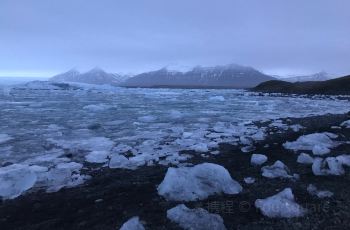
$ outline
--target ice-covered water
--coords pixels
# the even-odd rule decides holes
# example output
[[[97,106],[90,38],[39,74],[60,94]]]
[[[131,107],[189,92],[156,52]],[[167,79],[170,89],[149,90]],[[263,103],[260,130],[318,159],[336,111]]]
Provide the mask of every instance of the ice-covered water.
[[[250,146],[253,141],[263,139],[266,135],[264,128],[259,128],[250,122],[258,120],[275,119],[288,116],[301,117],[319,114],[348,112],[349,106],[348,101],[323,98],[319,99],[263,96],[241,90],[167,89],[132,89],[112,87],[100,87],[81,85],[64,90],[46,83],[37,83],[24,87],[7,88],[0,89],[0,166],[7,162],[43,166],[49,169],[63,163],[72,162],[97,162],[107,164],[112,158],[114,168],[136,168],[141,165],[166,164],[178,164],[191,157],[178,151],[183,150],[194,150],[198,152],[213,152],[219,143],[226,142]],[[121,158],[122,153],[127,157]]]
[[[87,152],[96,150],[103,151],[108,151],[119,144],[124,144],[134,148],[138,146],[145,151],[151,152],[161,147],[173,148],[178,150],[189,145],[193,146],[197,144],[207,143],[209,139],[223,139],[241,134],[241,126],[255,120],[270,119],[289,116],[298,117],[320,114],[346,112],[349,108],[348,102],[336,100],[277,97],[261,96],[239,90],[214,90],[164,89],[137,89],[111,88],[93,88],[81,90],[13,90],[8,94],[0,94],[0,133],[12,139],[0,145],[0,161],[20,162],[54,150],[61,149],[80,156]],[[222,98],[216,101],[211,98]]]

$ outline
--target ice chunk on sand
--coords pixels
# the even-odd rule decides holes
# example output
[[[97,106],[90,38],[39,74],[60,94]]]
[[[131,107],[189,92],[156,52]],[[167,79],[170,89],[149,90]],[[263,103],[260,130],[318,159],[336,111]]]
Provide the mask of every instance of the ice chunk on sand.
[[[350,120],[348,120],[343,122],[339,125],[346,128],[350,128]]]
[[[234,194],[241,192],[242,188],[239,183],[232,179],[228,171],[223,167],[219,165],[210,163],[204,163],[192,167],[174,168],[169,168],[162,183],[158,187],[158,194],[169,200],[182,201],[191,201],[204,199],[211,195],[219,193]]]
[[[338,144],[331,139],[337,138],[337,135],[332,133],[326,132],[323,133],[316,133],[300,136],[296,141],[292,142],[287,142],[283,144],[284,148],[296,151],[301,150],[308,150],[312,151],[316,155],[320,155],[328,153],[330,151],[329,149],[336,147]]]
[[[61,163],[57,165],[46,173],[46,184],[48,188],[47,189],[48,192],[55,192],[59,190],[64,187],[73,187],[81,184],[85,182],[85,180],[89,179],[91,177],[84,175],[80,175],[80,170],[83,166],[82,164],[74,162],[70,162],[68,163]]]
[[[287,188],[277,194],[267,198],[263,199],[257,199],[255,202],[255,207],[261,210],[262,214],[268,217],[273,218],[288,218],[299,217],[303,216],[306,212],[306,210],[298,204],[295,201],[294,196],[291,189]]]
[[[343,164],[341,165],[350,166],[350,155],[348,155],[342,154],[344,155],[340,155],[336,157],[337,160]]]
[[[288,126],[295,132],[301,131],[299,130],[305,128],[299,124],[296,124]]]
[[[244,181],[246,184],[251,184],[255,183],[255,178],[251,177],[246,177],[245,176]]]
[[[298,163],[305,164],[313,164],[314,159],[310,155],[305,153],[302,153],[298,156],[297,161]]]
[[[264,164],[267,160],[268,159],[267,156],[266,156],[262,154],[253,154],[251,158],[251,164],[254,165],[260,165]]]
[[[324,198],[333,196],[333,193],[327,190],[318,190],[317,187],[312,184],[309,184],[307,188],[308,193],[311,195],[316,196],[320,198]]]
[[[180,204],[175,207],[167,211],[167,218],[174,222],[178,224],[181,228],[189,230],[222,230],[226,229],[222,217],[217,214],[212,214],[204,209],[200,208],[190,209],[183,204]]]
[[[0,144],[4,143],[12,139],[12,137],[7,134],[1,134],[0,132]]]
[[[8,166],[0,168],[0,196],[4,199],[12,199],[17,197],[29,189],[33,187],[37,180],[37,175],[31,170],[29,166],[25,165],[17,164],[13,164]]]
[[[85,156],[86,161],[92,163],[104,163],[108,161],[107,157],[108,157],[109,152],[107,151],[92,151],[92,152]]]
[[[120,230],[143,230],[145,229],[141,222],[140,221],[138,216],[136,216],[131,218],[121,226]]]
[[[318,176],[329,175],[338,175],[336,176],[342,175],[344,174],[344,170],[343,168],[341,159],[334,157],[328,157],[325,159],[319,158],[315,158],[312,167],[313,174]]]
[[[120,155],[114,154],[116,155],[112,155],[112,156],[109,163],[109,167],[112,168],[122,168],[135,170],[136,168],[145,164],[146,162],[147,161],[143,158],[146,156],[142,155],[139,155],[134,157],[128,158],[122,155]]]
[[[270,166],[266,166],[262,167],[262,174],[264,177],[271,178],[292,178],[291,174],[290,176],[289,174],[289,170],[287,166],[282,162],[278,160],[274,164]]]
[[[330,149],[322,145],[315,145],[312,150],[312,153],[315,155],[325,155],[330,153]]]

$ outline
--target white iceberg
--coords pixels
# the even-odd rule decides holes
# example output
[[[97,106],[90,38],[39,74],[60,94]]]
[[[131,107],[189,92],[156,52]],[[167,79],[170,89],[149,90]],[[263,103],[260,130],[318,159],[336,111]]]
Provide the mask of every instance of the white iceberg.
[[[193,150],[197,152],[207,152],[209,151],[208,146],[206,143],[200,143],[193,145],[188,148],[191,150]]]
[[[117,154],[113,154],[115,155],[112,155],[110,160],[109,163],[109,167],[114,169],[115,168],[121,168],[134,170],[138,168],[140,166],[145,165],[146,162],[147,161],[143,158],[147,156],[141,155],[140,155],[133,157],[128,158],[122,155]]]
[[[244,181],[246,184],[251,184],[255,183],[255,178],[251,177],[246,177],[245,176]]]
[[[346,166],[350,166],[350,155],[348,155],[342,154],[344,155],[340,155],[335,158],[340,162],[341,162],[341,164]]]
[[[337,176],[342,175],[346,172],[344,172],[343,163],[338,157],[338,159],[335,157],[328,157],[325,159],[319,158],[315,158],[313,163],[312,166],[312,170],[314,174],[315,175],[319,176],[330,175],[335,175]]]
[[[260,154],[253,154],[251,158],[251,164],[254,165],[260,165],[264,164],[267,160],[268,159],[266,155]]]
[[[0,168],[0,196],[4,199],[12,199],[17,197],[34,186],[37,180],[37,174],[31,170],[29,166],[25,165],[17,164],[13,164],[8,166]]]
[[[312,153],[315,155],[320,155],[318,156],[329,154],[331,152],[330,149],[322,145],[315,145],[312,150]]]
[[[338,143],[332,140],[333,139],[337,138],[337,135],[332,133],[326,132],[322,133],[316,133],[300,136],[296,141],[292,142],[287,142],[283,144],[284,148],[289,149],[294,151],[303,150],[308,150],[313,151],[313,154],[317,155],[321,155],[329,153],[331,148],[338,146]]]
[[[318,190],[317,187],[312,184],[309,184],[307,188],[307,190],[310,195],[317,196],[319,198],[323,198],[332,197],[334,195],[333,192],[331,192],[327,190]]]
[[[350,128],[350,120],[349,120],[342,122],[340,125],[341,127]]]
[[[270,197],[268,197],[264,199],[256,199],[255,204],[256,208],[260,209],[263,215],[264,215],[271,218],[288,218],[299,217],[303,216],[306,212],[306,210],[301,206],[295,202],[294,196],[291,189],[287,188],[277,194]]]
[[[271,178],[294,178],[288,173],[290,172],[287,166],[282,162],[278,160],[274,164],[270,166],[266,166],[262,167],[262,174],[264,177]]]
[[[136,216],[131,218],[121,226],[120,230],[145,230],[144,226],[143,225],[140,221],[138,216]]]
[[[310,155],[305,153],[302,153],[298,156],[297,161],[298,163],[303,164],[313,164],[314,159]]]
[[[181,204],[167,211],[167,218],[176,223],[182,228],[188,230],[226,230],[223,219],[217,214],[212,214],[202,208],[190,209],[183,204]]]
[[[51,169],[43,175],[41,176],[43,177],[45,181],[45,185],[47,186],[47,192],[55,192],[59,190],[64,187],[73,187],[82,184],[88,179],[90,178],[89,176],[80,174],[80,170],[83,166],[82,164],[74,162],[71,162],[67,163],[60,163],[53,168]]]
[[[219,165],[210,163],[204,163],[191,167],[173,168],[169,168],[162,183],[158,187],[158,194],[164,197],[168,200],[181,201],[191,201],[204,199],[211,195],[220,193],[233,194],[241,193],[242,188],[239,183],[232,179],[228,171],[223,167]]]

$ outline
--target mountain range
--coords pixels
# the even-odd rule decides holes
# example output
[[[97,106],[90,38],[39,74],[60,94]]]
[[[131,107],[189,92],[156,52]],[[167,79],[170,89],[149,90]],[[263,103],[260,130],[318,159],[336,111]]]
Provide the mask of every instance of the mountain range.
[[[172,71],[165,68],[158,70],[139,74],[132,77],[117,74],[107,73],[101,69],[95,68],[85,73],[81,73],[74,69],[64,73],[54,76],[49,80],[56,82],[76,82],[94,84],[108,84],[129,87],[166,87],[181,88],[185,87],[192,88],[250,88],[255,86],[262,82],[276,79],[267,75],[266,75],[251,67],[247,67],[234,64],[211,67],[204,67],[198,66],[186,72]]]
[[[80,73],[80,72],[74,69],[71,70],[67,72],[60,74],[57,75],[51,78],[50,81],[59,82],[75,82],[91,84],[104,85],[102,84],[119,85],[124,81],[125,81],[125,76],[123,75],[115,74],[111,73],[107,73],[103,70],[99,68],[95,68],[85,73]]]
[[[250,88],[255,86],[262,82],[275,79],[272,77],[264,74],[250,67],[247,67],[234,64],[212,67],[204,67],[198,66],[186,72],[172,71],[165,68],[155,71],[143,73],[135,76],[126,80],[122,85],[129,87],[175,87],[183,88],[181,87],[206,88]]]
[[[264,82],[272,80],[279,80],[287,82],[325,81],[331,79],[331,77],[327,72],[320,72],[312,75],[296,76],[284,78],[277,76],[269,76],[251,67],[243,66],[235,64],[230,64],[226,65],[211,67],[205,67],[197,66],[190,70],[184,72],[171,70],[164,68],[154,71],[147,72],[132,76],[112,73],[108,73],[99,68],[95,68],[85,73],[81,73],[74,69],[64,73],[54,76],[50,80],[54,82],[75,82],[101,85],[105,84],[128,87],[158,87],[181,88],[252,88]]]

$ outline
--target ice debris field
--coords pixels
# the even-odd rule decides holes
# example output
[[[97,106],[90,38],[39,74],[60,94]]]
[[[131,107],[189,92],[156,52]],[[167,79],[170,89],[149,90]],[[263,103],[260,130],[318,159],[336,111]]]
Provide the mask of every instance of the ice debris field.
[[[330,97],[324,98],[287,97],[263,95],[241,90],[142,89],[134,89],[76,84],[56,84],[41,82],[36,82],[19,86],[0,88],[0,196],[5,199],[14,199],[30,189],[44,189],[48,192],[55,192],[64,187],[72,187],[83,183],[90,178],[87,165],[93,163],[97,167],[120,168],[134,170],[142,166],[164,165],[169,167],[163,182],[157,187],[159,195],[170,201],[191,201],[204,199],[213,194],[236,194],[241,192],[242,186],[231,177],[228,171],[220,165],[205,163],[194,166],[187,162],[195,153],[204,158],[212,154],[219,154],[218,145],[224,143],[240,146],[243,153],[253,151],[255,141],[264,140],[268,134],[267,127],[256,125],[256,121],[268,122],[268,127],[276,127],[281,130],[291,130],[295,132],[303,128],[300,124],[287,125],[279,118],[292,117],[304,117],[330,113],[334,114],[348,112],[349,106],[348,101]],[[302,136],[292,142],[286,142],[283,147],[299,154],[298,163],[311,165],[314,175],[342,175],[344,171],[343,166],[350,166],[350,156],[326,157],[330,150],[340,144],[333,140],[338,136],[331,133],[316,133]],[[271,197],[257,199],[255,206],[268,217],[295,217],[303,215],[306,211],[295,202],[291,189],[287,188],[281,192]],[[167,218],[190,230],[193,218],[201,227],[211,229],[211,225],[216,225],[215,229],[225,229],[220,216],[209,213],[202,209],[190,209],[183,205],[179,205],[168,211]],[[277,161],[273,164],[261,166],[261,172],[264,177],[297,180],[299,175],[294,175],[282,161]],[[252,154],[251,164],[258,167],[268,161],[264,154]],[[320,191],[311,184],[308,188],[309,193],[319,197],[325,197],[333,195],[330,191]],[[132,226],[136,229],[144,229],[138,217],[134,217],[124,224],[124,230]],[[247,176],[245,183],[254,183],[255,179]],[[338,125],[350,129],[350,121]],[[277,205],[277,209],[270,206]]]

